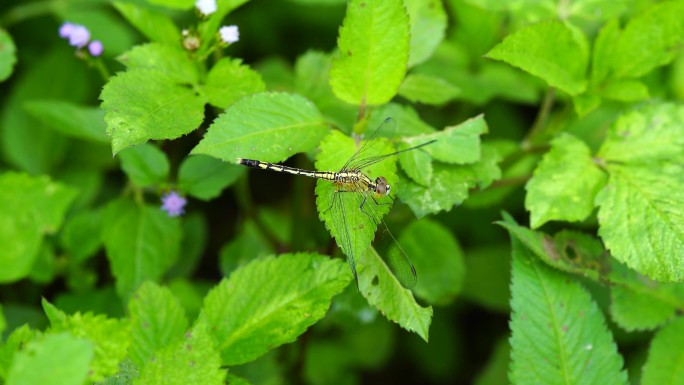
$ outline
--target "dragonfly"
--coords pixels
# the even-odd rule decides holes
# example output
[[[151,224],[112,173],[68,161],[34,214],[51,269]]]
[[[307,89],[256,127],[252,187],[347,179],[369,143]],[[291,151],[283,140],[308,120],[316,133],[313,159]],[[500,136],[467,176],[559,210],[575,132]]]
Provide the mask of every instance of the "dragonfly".
[[[377,200],[387,196],[393,201],[391,186],[383,175],[373,179],[368,175],[367,170],[372,166],[389,158],[430,145],[437,140],[432,140],[412,147],[388,153],[377,153],[387,149],[383,136],[391,136],[396,124],[393,118],[386,118],[368,137],[338,171],[314,171],[286,166],[252,159],[237,158],[237,163],[248,167],[314,178],[332,183],[334,187],[330,205],[324,212],[332,212],[332,218],[342,225],[342,231],[337,234],[337,242],[346,256],[358,288],[359,284],[354,253],[357,234],[355,230],[363,227],[363,218],[356,217],[361,214],[380,230],[378,232],[379,238],[388,239],[389,247],[382,257],[391,272],[401,285],[408,289],[412,288],[417,282],[417,275],[415,267],[387,227],[378,212],[378,207],[391,204],[391,202],[381,203]]]

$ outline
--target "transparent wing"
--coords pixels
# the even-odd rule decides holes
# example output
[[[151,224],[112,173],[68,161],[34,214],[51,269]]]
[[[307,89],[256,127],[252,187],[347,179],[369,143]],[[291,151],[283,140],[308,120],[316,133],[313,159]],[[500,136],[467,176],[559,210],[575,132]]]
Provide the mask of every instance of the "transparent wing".
[[[379,154],[384,146],[383,140],[376,140],[380,137],[391,137],[396,129],[396,121],[391,118],[386,118],[384,122],[373,131],[369,135],[365,137],[362,145],[350,159],[346,162],[341,170],[360,169],[359,164],[364,162],[365,159],[380,156],[384,156]]]
[[[376,214],[376,207],[377,203],[372,199],[368,199],[360,210],[364,212],[360,215],[367,215],[372,218],[375,223],[378,227],[373,244],[377,249],[384,246],[383,250],[379,250],[379,253],[390,270],[404,288],[410,289],[415,286],[417,282],[417,276],[415,268],[410,260],[390,231],[383,220]]]

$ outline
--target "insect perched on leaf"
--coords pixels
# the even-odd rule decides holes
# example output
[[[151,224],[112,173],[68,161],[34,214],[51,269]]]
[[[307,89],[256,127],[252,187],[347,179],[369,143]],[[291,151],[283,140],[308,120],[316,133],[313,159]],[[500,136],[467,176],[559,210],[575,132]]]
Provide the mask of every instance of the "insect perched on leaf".
[[[332,218],[333,226],[328,226],[335,237],[339,246],[346,255],[353,274],[358,283],[356,264],[357,254],[369,246],[376,228],[381,227],[377,237],[388,239],[390,246],[382,257],[392,273],[405,288],[412,288],[417,283],[417,275],[413,265],[385,224],[378,210],[381,207],[390,205],[394,199],[391,194],[391,186],[385,177],[380,175],[375,178],[370,178],[368,170],[374,165],[396,155],[415,150],[435,142],[434,140],[409,148],[392,152],[382,137],[394,130],[396,122],[388,117],[360,146],[338,171],[313,171],[249,159],[238,158],[237,162],[244,166],[311,177],[333,185],[331,192],[324,200],[326,207],[321,213],[321,218],[328,217]],[[379,202],[382,197],[391,197],[389,202]],[[370,234],[370,239],[366,239],[365,234]]]

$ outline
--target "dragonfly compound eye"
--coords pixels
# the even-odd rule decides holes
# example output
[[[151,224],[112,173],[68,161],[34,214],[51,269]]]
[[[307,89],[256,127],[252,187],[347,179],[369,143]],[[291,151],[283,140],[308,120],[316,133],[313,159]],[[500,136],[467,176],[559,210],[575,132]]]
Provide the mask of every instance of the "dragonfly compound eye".
[[[375,179],[376,186],[376,190],[375,188],[376,193],[380,194],[381,195],[386,195],[388,194],[390,190],[390,186],[387,184],[387,180],[383,177],[379,177]]]

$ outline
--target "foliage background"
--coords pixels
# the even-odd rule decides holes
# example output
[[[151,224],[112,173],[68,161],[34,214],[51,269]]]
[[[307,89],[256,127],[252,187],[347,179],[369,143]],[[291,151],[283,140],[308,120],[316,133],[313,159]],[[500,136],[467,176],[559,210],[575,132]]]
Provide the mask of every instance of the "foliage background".
[[[160,383],[173,377],[184,383],[221,383],[229,366],[228,383],[278,384],[429,383],[681,383],[671,375],[684,367],[680,313],[684,310],[682,278],[682,175],[684,112],[678,103],[684,95],[684,7],[682,1],[491,1],[485,0],[405,1],[422,23],[425,40],[411,41],[410,57],[399,48],[379,52],[378,73],[366,107],[356,99],[357,78],[327,72],[336,48],[358,47],[369,20],[341,29],[348,3],[335,0],[251,0],[231,11],[224,22],[240,26],[240,40],[223,51],[258,73],[221,86],[238,96],[207,92],[210,105],[178,105],[178,116],[160,118],[160,126],[191,126],[192,130],[171,135],[144,132],[142,137],[111,135],[114,114],[136,104],[135,95],[122,95],[115,85],[145,87],[153,76],[132,77],[132,68],[143,65],[152,52],[128,50],[149,40],[178,42],[157,25],[150,31],[135,23],[137,9],[150,9],[183,26],[195,25],[199,17],[191,7],[181,11],[143,2],[75,1],[7,1],[0,4],[2,72],[0,126],[2,164],[0,238],[7,246],[1,255],[0,383]],[[294,151],[264,141],[253,157],[311,169],[330,162],[343,140],[338,132],[322,140],[330,125],[345,133],[378,125],[388,114],[399,122],[399,145],[411,145],[433,127],[452,153],[431,152],[432,192],[442,180],[447,187],[431,198],[437,207],[420,204],[422,168],[400,158],[399,203],[385,219],[418,269],[417,305],[409,293],[392,288],[384,296],[351,284],[347,265],[317,254],[341,256],[317,212],[315,181],[283,174],[252,172],[208,158],[185,164],[191,150],[232,162],[234,157],[196,146],[200,140],[213,141],[212,122],[229,132],[241,132],[236,122],[256,120],[270,97],[300,109],[300,119],[325,123],[303,135]],[[85,24],[105,45],[104,63],[111,72],[129,71],[107,81],[56,35],[63,20]],[[173,186],[190,196],[185,217],[173,221],[157,208],[159,195]],[[122,229],[133,229],[151,249],[143,267],[130,265],[131,239]],[[429,334],[406,315],[430,308]],[[193,73],[173,52],[159,56],[178,65],[173,75]],[[280,293],[297,293],[297,306],[276,306]],[[260,303],[279,309],[259,324]],[[261,95],[264,90],[303,94],[303,98]],[[409,63],[408,77],[392,67],[403,60]],[[133,147],[149,139],[177,138]],[[56,360],[56,353],[71,358],[68,365]],[[194,347],[183,351],[184,334]],[[471,137],[455,137],[474,126]],[[307,98],[315,109],[302,111]],[[310,275],[309,265],[324,266]],[[469,149],[482,149],[469,160]],[[387,305],[400,303],[392,314]]]

